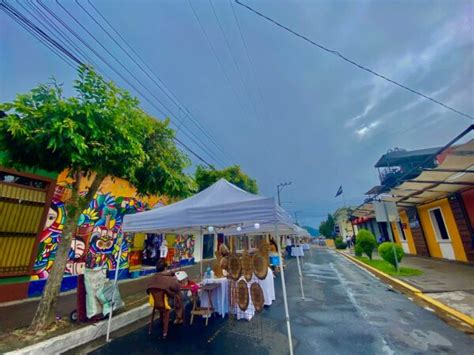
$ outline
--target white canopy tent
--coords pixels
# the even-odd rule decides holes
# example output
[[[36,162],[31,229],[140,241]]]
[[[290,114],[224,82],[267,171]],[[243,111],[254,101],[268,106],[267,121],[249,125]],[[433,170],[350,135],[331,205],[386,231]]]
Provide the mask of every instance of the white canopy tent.
[[[294,225],[288,213],[275,203],[274,199],[252,194],[245,191],[223,179],[221,179],[213,185],[189,198],[170,205],[131,215],[124,216],[123,232],[146,232],[175,233],[183,230],[190,231],[199,231],[200,227],[209,226],[224,228],[235,226],[250,227],[256,223],[273,225],[278,224],[282,229]]]
[[[212,226],[216,230],[230,230],[237,227],[255,229],[255,227],[273,225],[273,233],[276,238],[287,230],[292,230],[293,224],[288,213],[275,203],[274,199],[252,194],[245,191],[223,179],[221,179],[213,185],[189,198],[170,205],[131,215],[125,215],[122,228],[124,232],[165,233],[178,233],[182,232],[191,233],[198,231],[202,240],[202,229]],[[282,267],[281,278],[290,354],[293,354],[293,350],[284,272]],[[277,243],[279,253],[281,256],[281,245]]]

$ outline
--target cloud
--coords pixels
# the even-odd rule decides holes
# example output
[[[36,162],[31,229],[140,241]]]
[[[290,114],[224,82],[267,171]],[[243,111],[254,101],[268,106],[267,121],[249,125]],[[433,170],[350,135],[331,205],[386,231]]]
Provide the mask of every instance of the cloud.
[[[368,125],[362,127],[362,128],[355,130],[355,133],[361,138],[365,136],[376,128],[381,123],[378,119],[377,121],[372,122]]]
[[[472,39],[467,34],[468,29],[464,26],[460,26],[462,19],[458,18],[441,27],[438,31],[435,32],[426,46],[421,48],[417,47],[405,53],[397,58],[390,57],[382,58],[375,67],[376,71],[399,82],[408,84],[410,87],[409,79],[414,78],[419,82],[429,73],[435,61],[450,51],[454,46],[458,46],[466,43],[472,43]],[[351,128],[369,118],[373,111],[380,107],[385,100],[391,96],[402,90],[402,89],[378,77],[373,76],[371,80],[371,88],[366,102],[362,110],[357,114],[347,120],[344,124],[346,128]],[[404,113],[414,108],[423,102],[427,102],[425,98],[418,97],[404,106],[378,117],[378,120],[369,124],[364,124],[361,128],[354,130],[355,134],[360,137],[367,135],[368,132],[379,124],[385,119],[396,114]],[[452,83],[434,91],[431,95],[435,96],[447,90]]]

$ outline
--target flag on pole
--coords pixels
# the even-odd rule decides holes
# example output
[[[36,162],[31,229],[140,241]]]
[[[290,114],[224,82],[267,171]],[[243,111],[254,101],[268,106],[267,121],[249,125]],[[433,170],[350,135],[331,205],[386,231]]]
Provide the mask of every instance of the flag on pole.
[[[335,196],[336,197],[337,197],[343,193],[343,190],[342,185],[341,185],[338,190]]]

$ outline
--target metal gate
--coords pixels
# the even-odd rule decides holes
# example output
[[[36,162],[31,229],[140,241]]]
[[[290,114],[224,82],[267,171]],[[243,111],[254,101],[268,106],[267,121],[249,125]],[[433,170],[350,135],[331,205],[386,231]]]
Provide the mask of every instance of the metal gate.
[[[36,175],[20,173],[16,171],[0,167],[0,277],[28,275],[32,270],[39,237],[44,225],[55,184],[53,180]]]

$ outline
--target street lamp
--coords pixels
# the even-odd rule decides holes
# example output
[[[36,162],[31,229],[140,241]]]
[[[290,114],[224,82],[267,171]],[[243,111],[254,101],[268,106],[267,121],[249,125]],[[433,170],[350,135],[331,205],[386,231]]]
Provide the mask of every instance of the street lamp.
[[[292,184],[291,180],[290,182],[281,183],[277,185],[277,191],[278,203],[281,207],[280,194],[281,190],[286,186],[288,186]]]

